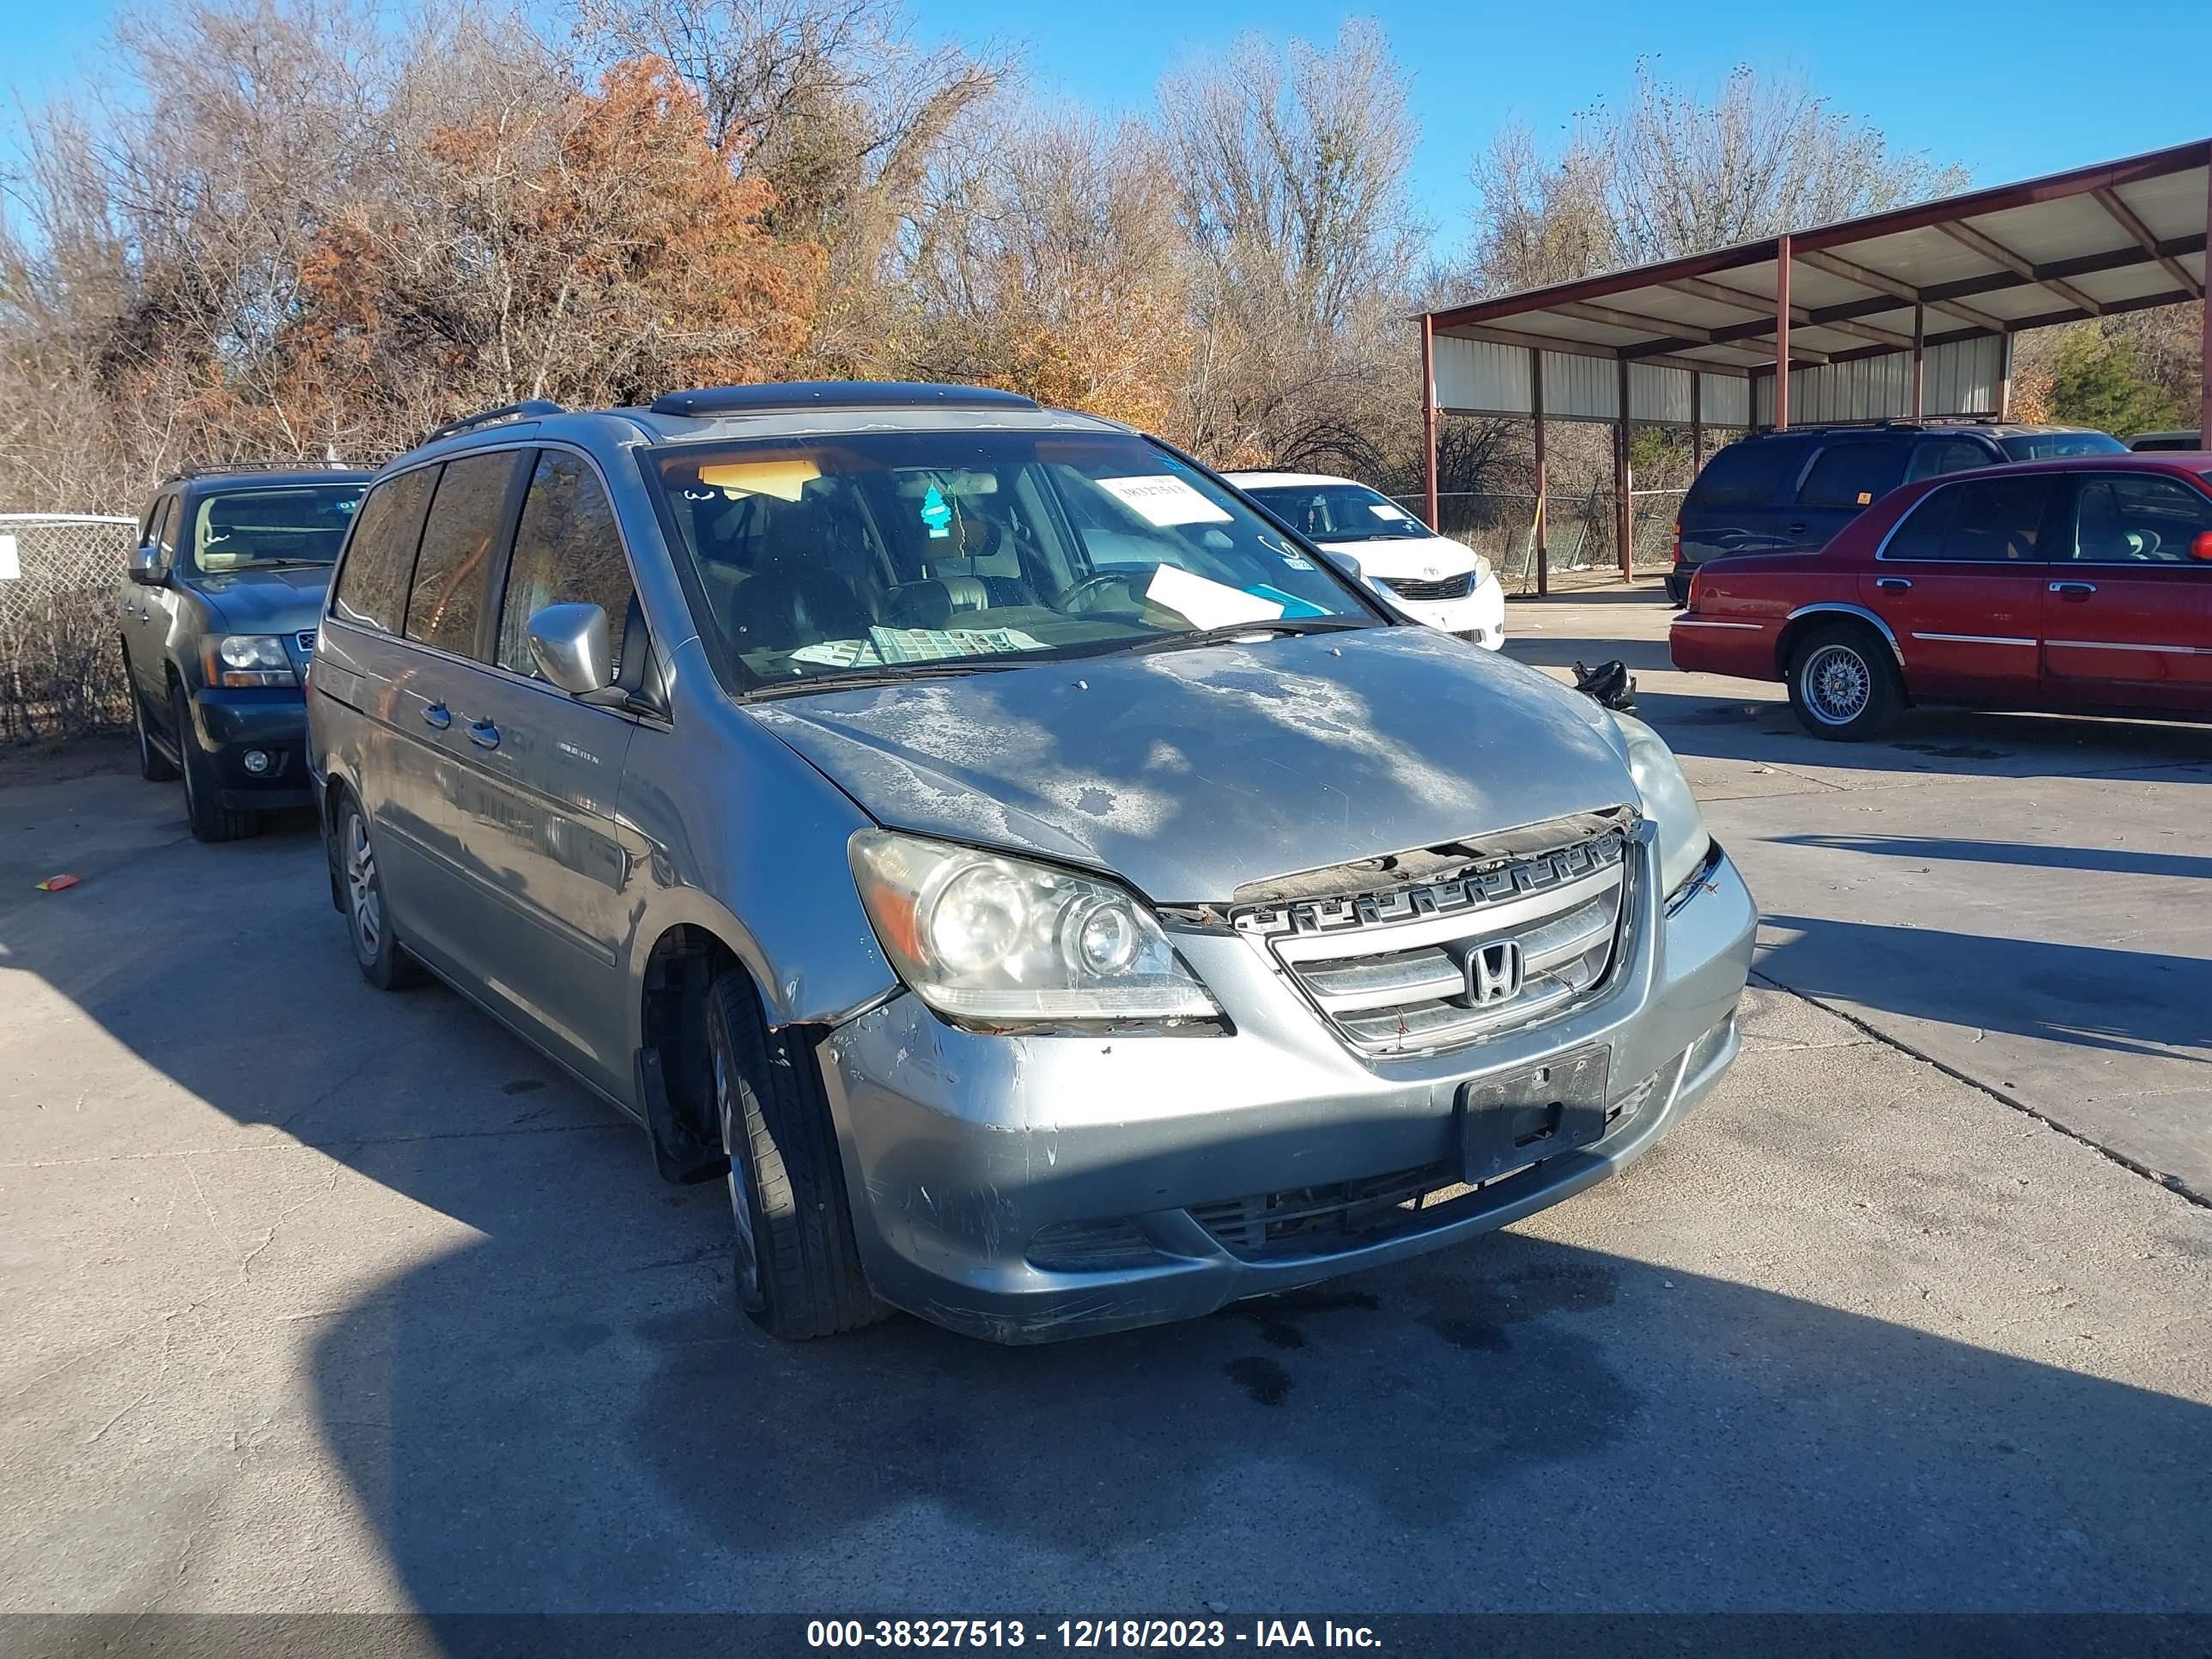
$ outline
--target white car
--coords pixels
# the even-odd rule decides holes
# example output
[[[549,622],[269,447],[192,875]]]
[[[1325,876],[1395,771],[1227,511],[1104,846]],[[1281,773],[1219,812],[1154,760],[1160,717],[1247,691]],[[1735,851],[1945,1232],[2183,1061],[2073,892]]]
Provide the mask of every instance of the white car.
[[[1348,555],[1357,561],[1362,575],[1401,611],[1419,621],[1494,651],[1504,639],[1504,596],[1488,561],[1461,543],[1436,535],[1413,515],[1365,484],[1333,476],[1251,471],[1226,474],[1228,480],[1326,550]]]

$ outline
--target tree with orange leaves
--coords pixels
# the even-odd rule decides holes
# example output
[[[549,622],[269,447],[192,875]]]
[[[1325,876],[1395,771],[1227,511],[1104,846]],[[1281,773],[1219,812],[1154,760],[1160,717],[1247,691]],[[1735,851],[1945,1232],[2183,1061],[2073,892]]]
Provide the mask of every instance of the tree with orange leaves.
[[[521,100],[434,133],[404,187],[331,224],[304,267],[302,311],[286,343],[293,381],[316,384],[326,397],[386,408],[397,423],[418,425],[441,413],[538,397],[593,405],[640,401],[672,386],[766,380],[782,374],[807,341],[823,280],[821,250],[773,241],[762,222],[774,199],[765,182],[737,173],[710,148],[698,99],[657,59],[614,64],[596,94],[575,90],[556,101]]]

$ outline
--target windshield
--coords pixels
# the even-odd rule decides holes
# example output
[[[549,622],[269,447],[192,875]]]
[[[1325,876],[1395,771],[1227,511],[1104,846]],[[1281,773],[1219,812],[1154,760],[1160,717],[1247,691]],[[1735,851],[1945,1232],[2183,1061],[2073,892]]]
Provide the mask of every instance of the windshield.
[[[2127,447],[2112,436],[2100,432],[2066,432],[2009,435],[1998,439],[2001,448],[2014,461],[2038,460],[2063,457],[2127,453]]]
[[[366,487],[362,483],[343,484],[277,486],[226,492],[203,499],[195,515],[191,544],[191,558],[199,572],[211,574],[275,565],[334,562]]]
[[[979,665],[1092,654],[1164,642],[1239,623],[1284,629],[1374,623],[1377,618],[1347,587],[1212,481],[1139,438],[1114,434],[958,431],[844,434],[800,442],[677,446],[656,452],[653,472],[710,615],[704,619],[757,684],[793,684],[834,675],[911,673],[929,665]]]
[[[1324,542],[1427,538],[1431,533],[1420,521],[1370,487],[1340,483],[1309,485],[1268,485],[1249,488],[1247,492],[1308,538]]]

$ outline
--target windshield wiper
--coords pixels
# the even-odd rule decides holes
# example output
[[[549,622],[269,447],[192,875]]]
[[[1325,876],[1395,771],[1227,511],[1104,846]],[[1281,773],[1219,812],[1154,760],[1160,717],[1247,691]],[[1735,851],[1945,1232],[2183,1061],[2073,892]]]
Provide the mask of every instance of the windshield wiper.
[[[1364,629],[1376,624],[1362,620],[1335,617],[1279,617],[1231,624],[1141,641],[1127,648],[1131,653],[1137,654],[1227,642],[1257,634],[1282,636]]]
[[[329,568],[335,562],[316,559],[297,558],[271,558],[252,560],[234,568],[241,569],[264,569],[304,568]]]
[[[1023,662],[1041,660],[1035,656],[986,658],[897,665],[872,665],[770,682],[741,693],[738,701],[763,700],[826,690],[887,685],[922,679],[954,678],[1021,665]]]

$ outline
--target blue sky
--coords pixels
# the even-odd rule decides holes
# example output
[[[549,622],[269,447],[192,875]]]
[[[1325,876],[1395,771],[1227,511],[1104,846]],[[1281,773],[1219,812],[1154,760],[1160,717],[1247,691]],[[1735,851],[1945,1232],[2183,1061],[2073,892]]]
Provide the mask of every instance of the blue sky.
[[[1357,6],[1306,0],[913,0],[921,36],[995,37],[1021,46],[1038,89],[1112,109],[1147,104],[1158,76],[1183,60],[1217,51],[1241,31],[1327,40],[1347,15],[1377,16],[1413,77],[1423,138],[1413,179],[1417,200],[1447,246],[1461,239],[1474,198],[1466,179],[1468,158],[1504,120],[1523,118],[1547,141],[1557,137],[1576,110],[1626,88],[1638,55],[1656,54],[1668,79],[1712,85],[1737,62],[1802,73],[1838,106],[1870,120],[1899,146],[1966,166],[1978,183],[1996,183],[2212,135],[2212,96],[2204,88],[2212,53],[2212,7],[2129,4],[2097,9],[2035,0],[1990,4],[1616,3],[1616,0],[1510,5],[1401,0]],[[114,7],[106,0],[0,0],[0,91],[36,100],[96,63]]]

